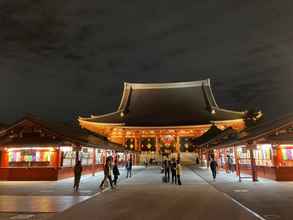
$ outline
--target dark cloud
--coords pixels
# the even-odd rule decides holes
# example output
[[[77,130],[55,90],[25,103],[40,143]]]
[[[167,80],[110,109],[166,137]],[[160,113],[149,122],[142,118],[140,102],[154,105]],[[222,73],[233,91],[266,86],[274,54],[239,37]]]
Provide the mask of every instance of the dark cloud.
[[[79,115],[100,114],[115,110],[121,97],[123,81],[136,82],[161,82],[195,80],[211,78],[216,98],[220,106],[238,110],[260,107],[270,119],[293,110],[293,104],[289,98],[292,93],[293,74],[292,53],[293,48],[292,15],[293,4],[290,0],[282,1],[234,1],[230,0],[220,1],[207,0],[203,1],[188,0],[183,2],[162,0],[136,1],[131,0],[111,1],[85,1],[73,0],[65,2],[54,0],[49,1],[43,0],[1,0],[0,5],[0,93],[1,102],[0,120],[4,122],[14,120],[25,112],[32,112],[52,119],[69,120]]]

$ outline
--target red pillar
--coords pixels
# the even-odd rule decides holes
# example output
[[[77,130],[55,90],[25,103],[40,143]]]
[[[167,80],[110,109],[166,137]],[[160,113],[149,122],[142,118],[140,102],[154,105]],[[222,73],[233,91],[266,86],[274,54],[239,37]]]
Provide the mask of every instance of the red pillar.
[[[203,157],[202,156],[202,147],[201,149],[200,147],[199,152],[200,166],[202,166]]]
[[[257,181],[257,173],[256,164],[253,152],[253,149],[251,145],[249,149],[250,151],[250,155],[251,165],[252,177],[253,181]]]
[[[176,134],[176,149],[178,156],[177,154],[177,158],[180,162],[181,159],[180,156],[180,136],[179,138],[178,134]]]
[[[212,159],[210,157],[210,155],[211,157],[209,149],[207,147],[206,152],[206,157],[207,165],[206,163],[208,169],[210,165],[209,162],[210,164],[210,160],[208,159]]]
[[[277,151],[277,155],[276,159],[277,167],[281,166],[282,164],[282,148],[281,150],[280,146],[278,146]]]
[[[155,144],[156,152],[158,155],[160,151],[159,144],[159,138],[157,134],[155,137]]]
[[[96,150],[97,149],[93,148],[93,154],[92,169],[92,176],[95,176],[96,168]]]
[[[53,153],[54,156],[53,159],[54,157],[53,162],[53,166],[57,168],[60,167],[61,157],[61,153],[60,148],[56,148],[56,149]]]
[[[7,150],[3,150],[2,153],[1,163],[1,167],[8,167],[9,165],[9,160],[8,156],[9,158],[8,151]]]
[[[134,138],[134,150],[136,151],[140,150],[138,148],[138,143],[136,135]]]
[[[138,150],[141,151],[141,136],[139,136],[138,139]]]
[[[135,163],[133,164],[138,165],[138,156],[136,152],[134,154],[135,159]]]

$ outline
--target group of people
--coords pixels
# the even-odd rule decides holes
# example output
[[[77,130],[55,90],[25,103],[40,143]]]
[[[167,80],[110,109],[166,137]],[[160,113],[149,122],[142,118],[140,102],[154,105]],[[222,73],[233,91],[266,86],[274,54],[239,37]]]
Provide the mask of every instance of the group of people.
[[[103,187],[108,178],[108,180],[112,190],[117,184],[118,178],[120,174],[117,161],[115,158],[114,163],[113,165],[112,162],[112,157],[108,157],[105,162],[103,170],[104,172],[104,177],[99,186],[101,190]],[[82,173],[83,168],[80,160],[78,160],[75,165],[74,170],[74,184],[73,188],[76,193],[79,189],[80,181]],[[126,166],[127,174],[126,178],[130,178],[132,175],[132,159],[131,157],[128,161],[127,159]]]
[[[210,158],[210,167],[212,174],[214,182],[215,181],[217,172],[218,165],[214,157],[214,155],[211,155]],[[226,170],[227,173],[234,172],[234,168],[233,161],[232,157],[229,155],[227,155],[227,160],[225,164]]]
[[[145,157],[144,162],[145,168],[149,167],[147,166],[157,165],[157,161],[155,159],[151,158],[149,160],[146,158]]]
[[[163,161],[163,165],[162,170],[164,173],[163,182],[170,182],[170,170],[171,172],[172,179],[172,184],[176,183],[174,184],[182,185],[181,178],[182,168],[180,162],[180,160],[175,161],[175,159],[169,160],[167,159]]]
[[[163,182],[170,182],[170,171],[171,173],[171,180],[172,184],[182,185],[181,178],[182,168],[179,160],[171,159],[173,160],[165,159],[162,165],[162,173],[164,173]],[[114,160],[114,164],[112,166],[112,158],[108,157],[104,166],[104,177],[100,184],[101,190],[108,178],[112,190],[117,184],[117,181],[120,174],[118,166],[117,160]],[[79,188],[80,180],[82,172],[82,168],[81,161],[77,161],[74,170],[74,185],[73,187],[75,192],[77,192]],[[212,174],[214,182],[215,181],[217,173],[218,164],[214,157],[214,155],[210,155],[209,159],[209,164]],[[132,175],[132,157],[126,163],[125,167],[127,172],[126,178],[130,178]],[[227,159],[227,172],[233,172],[233,162],[232,158],[228,154]],[[113,178],[111,177],[113,173]]]
[[[104,166],[104,177],[100,184],[100,188],[101,190],[104,186],[106,180],[107,182],[107,178],[108,179],[112,190],[114,188],[113,185],[113,183],[116,187],[117,183],[118,177],[120,174],[117,163],[117,160],[114,161],[114,164],[112,168],[112,158],[110,157],[108,157]],[[113,172],[114,179],[112,179],[112,174]]]

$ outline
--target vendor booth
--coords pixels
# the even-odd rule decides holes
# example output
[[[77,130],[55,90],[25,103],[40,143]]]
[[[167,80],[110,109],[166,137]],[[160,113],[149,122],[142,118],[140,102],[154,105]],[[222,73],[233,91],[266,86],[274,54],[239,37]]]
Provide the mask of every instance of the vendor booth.
[[[90,133],[79,128],[68,125],[58,124],[54,124],[44,121],[32,116],[26,116],[19,121],[9,126],[0,133],[0,180],[56,180],[62,178],[73,176],[73,168],[77,160],[81,161],[83,168],[83,173],[93,173],[102,168],[106,157],[110,155],[115,155],[115,152],[121,150],[120,146],[112,143],[101,137]]]

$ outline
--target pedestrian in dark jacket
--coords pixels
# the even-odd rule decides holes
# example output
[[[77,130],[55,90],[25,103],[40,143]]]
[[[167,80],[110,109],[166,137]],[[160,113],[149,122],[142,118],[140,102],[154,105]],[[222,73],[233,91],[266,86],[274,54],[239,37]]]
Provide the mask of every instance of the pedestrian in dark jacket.
[[[133,176],[132,175],[132,158],[131,158],[127,161],[126,166],[127,174],[126,178]]]
[[[114,185],[117,185],[118,176],[120,175],[119,168],[118,170],[117,160],[115,160],[113,168],[113,174],[114,178],[113,181]]]
[[[81,162],[79,159],[76,163],[75,167],[74,168],[74,185],[73,187],[75,192],[77,192],[79,189],[80,180],[82,172],[82,167]]]
[[[199,158],[197,156],[196,160],[196,164],[199,165]]]
[[[214,182],[216,178],[217,169],[217,165],[218,166],[216,161],[215,160],[213,156],[210,163],[210,167],[213,177]]]
[[[164,162],[164,166],[165,176],[166,182],[169,182],[170,180],[170,165],[169,160],[165,160]]]
[[[176,163],[174,159],[171,164],[171,168],[172,180],[172,184],[175,183],[175,185],[177,181],[176,172]]]
[[[101,190],[102,189],[105,181],[108,179],[110,183],[112,190],[113,188],[112,179],[111,175],[112,171],[111,166],[111,160],[107,158],[106,162],[104,166],[104,177],[100,185]]]
[[[181,180],[182,167],[181,166],[179,158],[177,161],[176,168],[177,183],[178,185],[182,185]]]

